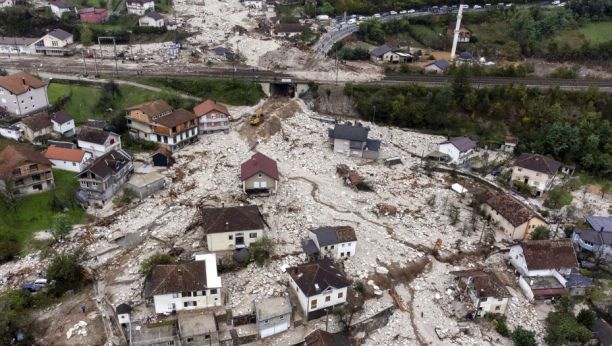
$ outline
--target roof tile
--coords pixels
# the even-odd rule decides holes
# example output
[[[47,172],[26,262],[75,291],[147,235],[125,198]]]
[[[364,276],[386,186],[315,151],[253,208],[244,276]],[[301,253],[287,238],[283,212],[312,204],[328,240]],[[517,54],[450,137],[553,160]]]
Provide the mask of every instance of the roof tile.
[[[550,175],[555,175],[561,166],[561,163],[541,155],[528,153],[522,153],[519,157],[514,163],[514,165],[520,167],[543,173]]]
[[[205,234],[230,232],[239,231],[256,230],[264,228],[263,220],[256,204],[251,206],[216,208],[204,208],[202,211],[202,218],[203,222],[202,226]]]
[[[0,152],[0,176],[4,176],[9,173],[14,169],[21,166],[23,163],[28,162],[39,163],[53,166],[53,163],[43,155],[38,152],[17,146],[10,145]]]
[[[287,270],[293,280],[307,297],[309,297],[320,294],[328,288],[331,287],[338,289],[348,287],[350,283],[340,271],[336,267],[331,259],[324,259],[320,261],[289,268]],[[318,287],[318,290],[315,285],[316,283]]]
[[[474,270],[451,271],[450,273],[458,277],[472,277],[475,291],[478,292],[483,292],[483,297],[494,297],[500,299],[510,297],[510,293],[508,290],[495,273],[478,270],[472,269]]]
[[[46,113],[39,113],[39,114],[31,116],[27,118],[22,119],[21,122],[34,132],[36,132],[45,128],[52,127],[53,125],[49,115]]]
[[[45,153],[45,157],[51,160],[53,159],[74,162],[81,162],[85,154],[85,150],[70,149],[55,147],[49,147]]]
[[[552,241],[551,240],[541,241],[533,241],[525,242],[521,245],[529,271],[536,270],[568,268],[577,268],[578,264],[572,241],[568,239]]]
[[[498,212],[515,227],[518,227],[534,217],[538,218],[543,221],[546,222],[540,215],[527,207],[512,197],[501,191],[497,192],[487,191],[482,195],[484,202],[490,206],[497,212]]]
[[[47,84],[36,78],[24,72],[19,72],[5,77],[0,77],[0,87],[2,87],[17,95],[24,93],[28,90],[29,87],[36,89],[38,88],[45,87]]]
[[[198,291],[207,289],[206,268],[206,261],[193,261],[193,262],[171,265],[159,265],[154,267],[151,278],[152,290],[152,295],[160,295],[172,293]]]
[[[243,181],[258,173],[258,172],[262,172],[274,179],[278,181],[279,179],[279,175],[276,161],[268,157],[261,153],[256,153],[248,160],[241,165],[241,177],[242,181]]]
[[[211,100],[207,100],[194,108],[194,112],[197,116],[201,116],[210,112],[214,110],[228,115],[229,117],[229,112],[225,106],[219,103],[215,102]]]

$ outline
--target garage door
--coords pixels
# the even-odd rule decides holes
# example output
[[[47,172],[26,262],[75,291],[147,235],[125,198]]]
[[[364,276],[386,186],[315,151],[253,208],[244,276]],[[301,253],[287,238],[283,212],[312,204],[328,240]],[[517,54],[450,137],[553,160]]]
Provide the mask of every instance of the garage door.
[[[284,324],[278,325],[274,327],[269,328],[261,330],[261,337],[264,338],[280,332],[286,331],[288,328],[288,323],[286,323]]]

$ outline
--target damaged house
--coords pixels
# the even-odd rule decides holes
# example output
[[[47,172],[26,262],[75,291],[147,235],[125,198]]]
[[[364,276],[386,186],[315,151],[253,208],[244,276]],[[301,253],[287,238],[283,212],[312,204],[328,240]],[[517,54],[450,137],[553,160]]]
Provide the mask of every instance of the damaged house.
[[[350,226],[336,226],[334,227],[323,227],[309,231],[309,235],[310,239],[303,241],[301,244],[304,251],[308,257],[316,259],[323,258],[339,259],[354,256],[356,250],[357,240],[355,230]]]
[[[0,187],[3,187],[5,183],[4,179],[14,179],[14,184],[19,190],[21,194],[31,194],[40,193],[55,188],[52,170],[53,163],[40,153],[20,147],[10,145],[0,152],[0,183]]]
[[[246,206],[222,208],[204,208],[202,211],[202,226],[204,230],[206,240],[209,251],[221,251],[248,248],[250,245],[263,237],[264,222],[257,206],[252,204],[251,206]]]
[[[96,159],[90,166],[80,172],[75,178],[79,181],[82,194],[88,198],[101,199],[109,199],[127,180],[129,174],[133,172],[132,158],[126,153],[113,150]]]
[[[488,312],[504,314],[506,310],[511,294],[495,273],[478,270],[462,270],[449,272],[454,276],[453,283],[458,293],[456,302],[455,313],[459,319],[469,314],[473,317],[484,317]]]
[[[606,261],[612,261],[612,218],[607,217],[590,216],[586,215],[584,216],[586,223],[593,229],[574,229],[571,240],[580,247],[580,252],[588,252],[596,258]]]
[[[338,270],[332,260],[325,259],[318,262],[288,268],[287,271],[291,276],[290,285],[295,291],[298,297],[300,304],[307,316],[307,320],[319,318],[328,314],[332,315],[333,307],[346,303],[347,290],[350,283],[346,278],[343,273]]]
[[[92,154],[95,159],[111,151],[118,151],[126,155],[128,154],[121,151],[121,136],[113,132],[103,130],[91,129],[87,127],[85,127],[78,133],[77,140],[79,148]]]
[[[355,126],[352,126],[350,122],[346,124],[336,124],[334,129],[328,129],[329,139],[329,143],[333,145],[333,151],[347,156],[378,160],[381,141],[367,138],[370,130],[368,127],[364,127],[361,123],[355,121]]]
[[[496,223],[510,239],[517,240],[523,240],[527,239],[529,234],[535,230],[538,226],[548,226],[548,224],[539,214],[509,195],[502,191],[497,192],[487,191],[480,196],[483,203],[481,207],[486,215],[491,217],[491,220]]]
[[[247,161],[241,164],[241,176],[243,192],[258,192],[277,193],[278,187],[279,175],[276,161],[260,153],[256,153]]]

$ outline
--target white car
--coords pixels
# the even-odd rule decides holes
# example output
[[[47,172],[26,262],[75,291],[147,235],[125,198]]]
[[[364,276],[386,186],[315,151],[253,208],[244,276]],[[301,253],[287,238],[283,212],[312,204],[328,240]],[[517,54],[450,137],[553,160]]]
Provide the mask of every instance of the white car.
[[[355,24],[357,22],[356,19],[352,18],[346,23],[351,24]]]
[[[382,16],[378,13],[377,13],[372,16],[375,18],[379,18]]]
[[[359,21],[363,21],[368,19],[364,16],[359,16],[358,19]]]
[[[409,13],[413,13],[417,12],[413,9],[412,9],[407,12]]]
[[[344,22],[338,23],[338,24],[342,26],[346,25],[347,23],[343,21]]]
[[[504,6],[506,7],[510,7],[514,4],[511,3],[509,3]]]
[[[403,10],[398,13],[402,14],[406,14],[408,12],[405,10]]]
[[[390,14],[393,15],[397,15],[397,12],[395,11],[390,11]]]
[[[469,5],[464,5],[466,4],[462,5],[462,8],[466,9],[464,8],[469,8]]]
[[[358,16],[354,14],[349,17],[355,19],[358,18],[356,17]]]
[[[474,8],[475,9],[479,9],[483,8],[479,5],[474,5],[473,9]]]
[[[553,7],[554,5],[558,5],[562,2],[558,1],[553,1],[552,3]]]

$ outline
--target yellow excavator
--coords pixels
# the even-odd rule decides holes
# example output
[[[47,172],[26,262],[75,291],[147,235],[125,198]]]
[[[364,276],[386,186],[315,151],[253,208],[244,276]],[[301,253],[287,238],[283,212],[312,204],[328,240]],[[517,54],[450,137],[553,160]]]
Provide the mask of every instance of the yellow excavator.
[[[251,116],[250,121],[251,125],[259,125],[264,120],[263,107],[263,103],[260,108],[257,110],[255,114]]]

